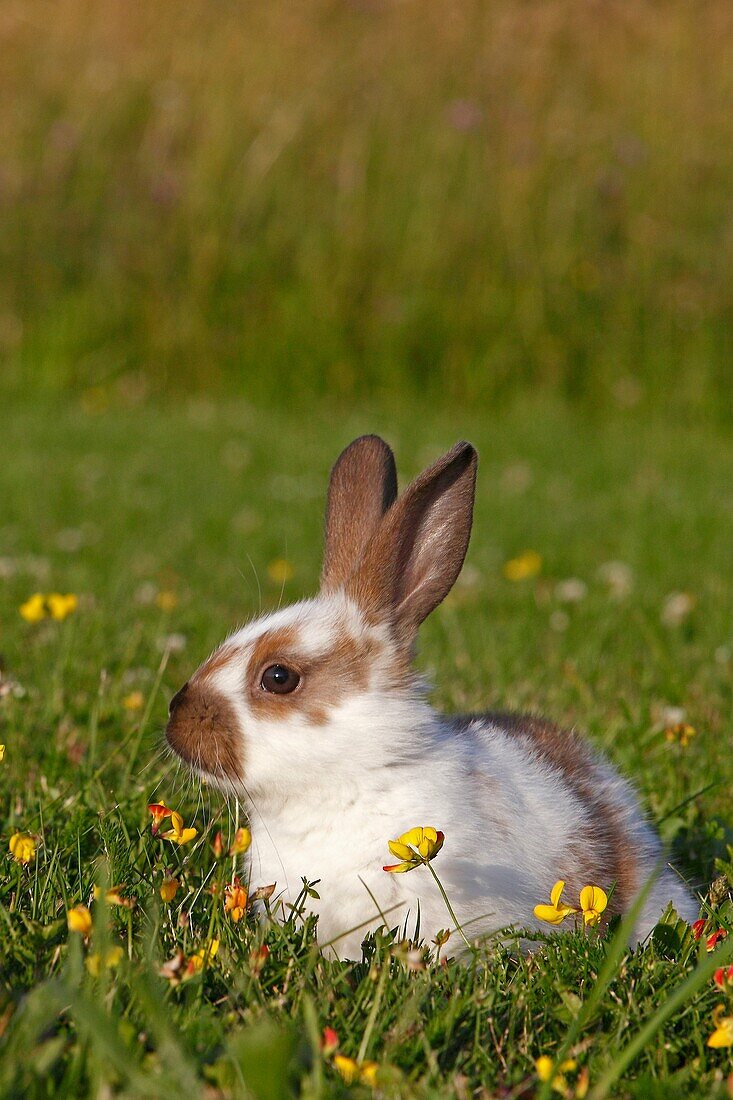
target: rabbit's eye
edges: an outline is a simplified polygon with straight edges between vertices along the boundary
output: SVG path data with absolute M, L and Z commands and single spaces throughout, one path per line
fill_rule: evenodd
M 265 669 L 261 679 L 261 688 L 268 692 L 278 694 L 287 694 L 295 690 L 300 681 L 300 676 L 293 670 L 283 665 L 275 664 Z

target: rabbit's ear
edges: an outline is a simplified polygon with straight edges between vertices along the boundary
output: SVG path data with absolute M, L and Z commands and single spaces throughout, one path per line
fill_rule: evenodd
M 478 456 L 472 445 L 462 441 L 414 480 L 386 514 L 346 587 L 348 594 L 375 620 L 391 619 L 399 637 L 410 643 L 420 624 L 448 593 L 458 576 L 466 554 L 471 528 Z
M 389 446 L 377 435 L 366 435 L 355 440 L 342 453 L 333 467 L 329 483 L 326 514 L 324 558 L 321 579 L 322 589 L 327 590 L 343 586 L 357 565 L 367 544 L 378 528 L 383 516 L 397 496 L 397 477 L 394 456 Z

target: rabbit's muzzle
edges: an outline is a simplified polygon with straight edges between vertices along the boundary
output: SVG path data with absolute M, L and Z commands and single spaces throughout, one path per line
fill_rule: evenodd
M 231 705 L 225 697 L 209 687 L 188 682 L 172 697 L 169 706 L 169 719 L 166 729 L 166 739 L 173 750 L 190 766 L 209 775 L 235 781 L 241 777 L 242 756 L 240 731 L 236 715 Z

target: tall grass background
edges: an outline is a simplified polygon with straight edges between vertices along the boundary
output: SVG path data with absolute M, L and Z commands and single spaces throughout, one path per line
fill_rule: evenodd
M 733 413 L 731 317 L 733 312 L 733 8 L 727 0 L 493 0 L 445 0 L 439 4 L 353 0 L 166 0 L 122 5 L 111 0 L 8 0 L 0 11 L 0 145 L 0 358 L 3 393 L 40 394 L 90 390 L 129 398 L 199 389 L 240 392 L 258 401 L 304 402 L 320 395 L 395 398 L 421 392 L 449 402 L 497 401 L 526 388 L 551 390 L 602 407 L 648 403 L 726 421 Z

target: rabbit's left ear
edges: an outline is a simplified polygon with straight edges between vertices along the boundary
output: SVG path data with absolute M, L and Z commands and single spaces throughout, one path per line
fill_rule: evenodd
M 324 557 L 321 579 L 322 590 L 332 590 L 343 586 L 358 564 L 366 546 L 376 531 L 384 515 L 397 496 L 397 476 L 393 452 L 386 442 L 376 435 L 366 435 L 356 439 L 342 453 L 333 467 L 329 483 L 326 514 Z

